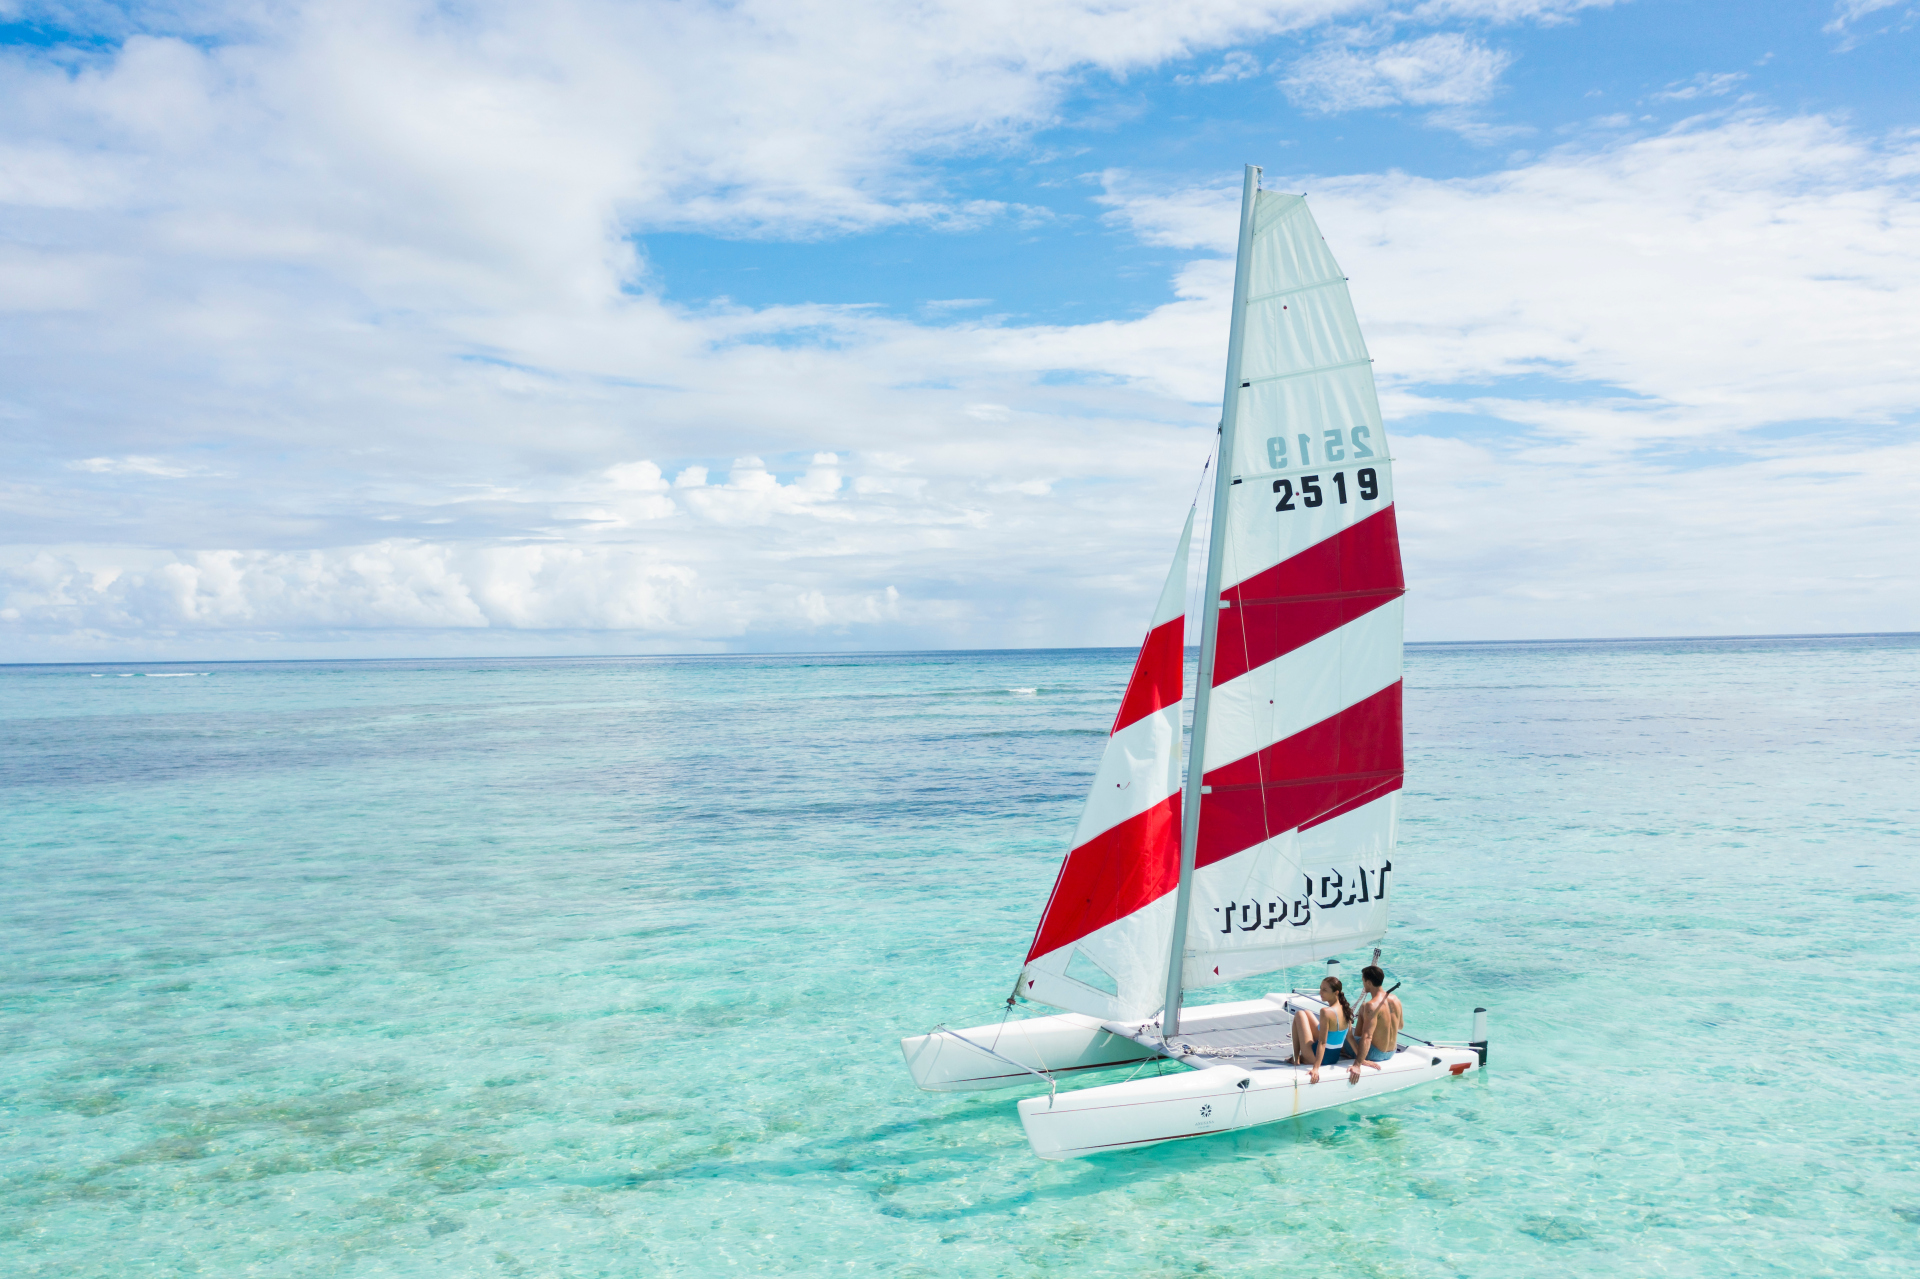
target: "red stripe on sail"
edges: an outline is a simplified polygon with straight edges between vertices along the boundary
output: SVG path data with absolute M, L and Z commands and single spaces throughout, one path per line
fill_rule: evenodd
M 1151 630 L 1142 645 L 1126 692 L 1110 733 L 1116 732 L 1183 699 L 1184 619 L 1182 615 Z
M 1330 717 L 1257 752 L 1207 773 L 1204 780 L 1211 791 L 1203 796 L 1196 865 L 1207 866 L 1289 830 L 1310 828 L 1401 787 L 1404 769 L 1402 726 L 1402 684 L 1398 682 Z
M 1390 506 L 1221 593 L 1230 604 L 1220 615 L 1213 681 L 1215 687 L 1326 635 L 1405 592 L 1394 508 Z
M 1180 796 L 1176 793 L 1152 808 L 1118 824 L 1068 852 L 1038 928 L 1027 961 L 1059 949 L 1141 909 L 1178 887 Z

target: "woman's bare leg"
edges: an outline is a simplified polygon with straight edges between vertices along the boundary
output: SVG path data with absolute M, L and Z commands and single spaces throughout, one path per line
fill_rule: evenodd
M 1293 1063 L 1310 1066 L 1310 1083 L 1319 1083 L 1319 1071 L 1325 1051 L 1325 1035 L 1312 1014 L 1303 1010 L 1295 1013 L 1292 1025 Z
M 1302 1009 L 1294 1014 L 1291 1027 L 1292 1055 L 1291 1060 L 1296 1064 L 1308 1064 L 1307 1059 L 1310 1055 L 1318 1057 L 1308 1046 L 1316 1039 L 1316 1029 L 1312 1016 Z

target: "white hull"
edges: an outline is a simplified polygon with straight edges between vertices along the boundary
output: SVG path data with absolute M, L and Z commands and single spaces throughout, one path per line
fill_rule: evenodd
M 1031 1148 L 1043 1159 L 1064 1159 L 1249 1128 L 1378 1097 L 1479 1069 L 1480 1055 L 1472 1045 L 1410 1045 L 1351 1083 L 1345 1066 L 1324 1066 L 1314 1084 L 1308 1067 L 1273 1064 L 1274 1041 L 1287 1039 L 1293 1010 L 1320 1008 L 1313 996 L 1272 994 L 1263 999 L 1186 1009 L 1176 1042 L 1190 1047 L 1215 1043 L 1212 1055 L 1191 1054 L 1172 1058 L 1194 1069 L 1023 1099 L 1017 1105 Z M 1157 1035 L 1157 1028 L 1120 1026 L 1077 1014 L 1064 1014 L 902 1039 L 902 1048 L 917 1085 L 927 1090 L 981 1090 L 1055 1081 L 1082 1071 L 1167 1059 L 1126 1034 L 1141 1031 Z M 1221 1060 L 1237 1037 L 1247 1066 Z
M 1320 1084 L 1310 1084 L 1308 1067 L 1288 1066 L 1250 1071 L 1228 1065 L 1021 1100 L 1017 1106 L 1032 1149 L 1043 1159 L 1065 1159 L 1248 1128 L 1369 1099 L 1478 1069 L 1478 1053 L 1470 1048 L 1416 1046 L 1398 1053 L 1378 1070 L 1364 1069 L 1359 1083 L 1350 1083 L 1347 1069 L 1323 1067 Z
M 904 1038 L 900 1044 L 915 1082 L 922 1089 L 936 1091 L 990 1090 L 1040 1082 L 1035 1073 L 1058 1079 L 1089 1070 L 1154 1060 L 1155 1054 L 1130 1040 L 1107 1031 L 1097 1018 L 1069 1013 L 970 1028 L 956 1032 L 937 1031 L 928 1035 Z

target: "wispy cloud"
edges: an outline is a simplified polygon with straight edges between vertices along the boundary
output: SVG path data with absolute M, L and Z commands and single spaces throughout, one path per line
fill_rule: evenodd
M 1290 100 L 1307 111 L 1326 114 L 1405 105 L 1434 108 L 1428 119 L 1437 126 L 1489 136 L 1504 135 L 1506 130 L 1487 131 L 1469 111 L 1492 97 L 1513 56 L 1457 33 L 1441 33 L 1375 48 L 1328 46 L 1293 63 L 1281 83 Z
M 1674 101 L 1687 101 L 1708 97 L 1723 96 L 1729 93 L 1748 77 L 1745 73 L 1736 72 L 1718 73 L 1701 72 L 1689 80 L 1672 82 L 1665 89 L 1651 95 L 1655 100 Z
M 1837 0 L 1834 19 L 1823 29 L 1827 34 L 1841 34 L 1848 27 L 1868 15 L 1899 5 L 1903 0 Z
M 210 474 L 206 469 L 181 465 L 150 456 L 129 455 L 120 457 L 95 457 L 73 461 L 68 464 L 71 469 L 95 474 L 110 475 L 144 475 L 168 478 L 177 478 Z
M 1435 23 L 1459 19 L 1506 24 L 1529 22 L 1549 27 L 1570 21 L 1584 9 L 1613 7 L 1617 0 L 1422 0 L 1404 12 L 1415 21 Z
M 1251 78 L 1260 74 L 1262 67 L 1260 60 L 1250 53 L 1243 50 L 1237 50 L 1227 54 L 1221 62 L 1207 71 L 1196 74 L 1184 74 L 1175 77 L 1175 83 L 1189 85 L 1207 85 L 1232 82 Z

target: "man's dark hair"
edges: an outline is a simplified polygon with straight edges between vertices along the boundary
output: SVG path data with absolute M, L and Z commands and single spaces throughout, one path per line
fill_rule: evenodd
M 1384 987 L 1384 971 L 1377 966 L 1369 965 L 1362 968 L 1362 977 L 1365 982 L 1377 988 Z

